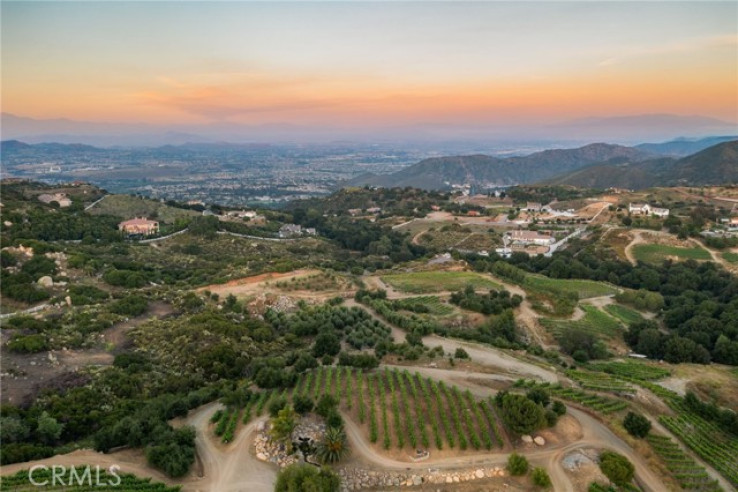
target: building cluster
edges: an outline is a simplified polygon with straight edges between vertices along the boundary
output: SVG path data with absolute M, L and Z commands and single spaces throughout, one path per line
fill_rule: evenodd
M 629 203 L 628 210 L 631 215 L 641 215 L 645 216 L 654 215 L 658 217 L 669 217 L 669 209 L 663 208 L 654 207 L 648 204 Z
M 279 229 L 278 236 L 282 239 L 298 237 L 305 236 L 315 236 L 317 233 L 315 228 L 302 228 L 302 226 L 295 224 L 285 224 Z

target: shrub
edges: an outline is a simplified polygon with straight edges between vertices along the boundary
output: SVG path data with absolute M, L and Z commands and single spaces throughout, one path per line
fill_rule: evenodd
M 309 396 L 305 395 L 296 395 L 293 399 L 293 405 L 295 410 L 298 414 L 303 415 L 312 411 L 314 405 L 314 401 Z
M 537 467 L 532 470 L 532 479 L 534 484 L 539 487 L 547 488 L 551 486 L 551 481 L 549 476 L 545 469 Z
M 631 482 L 634 476 L 634 466 L 626 457 L 617 453 L 609 451 L 603 451 L 600 456 L 600 468 L 604 475 L 616 485 L 623 486 Z
M 524 456 L 513 453 L 508 457 L 507 468 L 511 475 L 516 476 L 524 475 L 528 471 L 529 465 L 527 460 Z
M 634 437 L 643 438 L 647 436 L 651 428 L 651 423 L 645 416 L 633 412 L 629 412 L 624 419 L 623 424 L 624 428 Z
M 458 359 L 468 359 L 470 358 L 468 354 L 463 348 L 459 347 L 455 351 L 454 357 Z
M 338 476 L 330 470 L 325 468 L 318 471 L 314 466 L 302 464 L 293 464 L 283 469 L 279 472 L 275 486 L 275 492 L 301 492 L 305 491 L 326 492 L 338 492 L 340 485 L 340 480 Z
M 548 406 L 550 399 L 548 392 L 542 388 L 531 388 L 526 394 L 527 398 L 544 407 Z
M 566 414 L 566 407 L 561 401 L 557 400 L 553 402 L 552 408 L 553 412 L 554 412 L 559 416 Z
M 327 418 L 331 413 L 335 413 L 338 407 L 338 403 L 334 397 L 325 393 L 318 401 L 317 406 L 316 404 L 315 412 L 323 418 Z
M 323 463 L 335 463 L 339 461 L 348 454 L 349 450 L 346 434 L 342 428 L 329 426 L 322 440 L 318 445 L 317 450 L 317 455 Z
M 272 400 L 269 404 L 268 409 L 269 414 L 272 418 L 276 417 L 279 413 L 287 404 L 286 398 L 282 397 L 277 397 Z

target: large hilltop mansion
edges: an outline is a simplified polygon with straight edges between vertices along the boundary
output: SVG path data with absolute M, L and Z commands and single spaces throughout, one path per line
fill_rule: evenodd
M 118 226 L 119 231 L 123 232 L 129 235 L 140 235 L 147 236 L 155 234 L 159 232 L 159 223 L 156 221 L 150 220 L 143 217 L 138 217 L 121 222 Z

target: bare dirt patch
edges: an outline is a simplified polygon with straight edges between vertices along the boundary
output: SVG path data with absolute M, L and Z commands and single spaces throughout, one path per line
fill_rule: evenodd
M 3 403 L 21 404 L 46 387 L 61 385 L 66 387 L 78 380 L 73 375 L 85 367 L 111 365 L 114 359 L 113 350 L 121 347 L 126 343 L 128 331 L 153 317 L 161 318 L 173 313 L 173 306 L 162 302 L 152 302 L 145 314 L 114 325 L 102 333 L 102 340 L 112 347 L 113 352 L 100 349 L 80 350 L 55 350 L 33 354 L 19 354 L 8 351 L 5 345 L 11 334 L 8 330 L 2 330 L 2 374 L 0 374 L 0 398 Z

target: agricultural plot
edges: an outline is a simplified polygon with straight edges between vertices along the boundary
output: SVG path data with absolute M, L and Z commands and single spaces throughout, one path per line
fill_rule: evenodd
M 524 287 L 528 286 L 536 290 L 546 291 L 556 295 L 567 294 L 576 295 L 579 299 L 583 299 L 617 294 L 620 291 L 615 287 L 607 283 L 588 280 L 568 279 L 556 279 L 538 275 L 532 275 L 530 274 L 525 276 Z
M 27 492 L 42 490 L 49 491 L 91 490 L 106 492 L 147 492 L 151 491 L 162 492 L 176 492 L 180 490 L 179 486 L 169 487 L 159 482 L 152 482 L 150 478 L 140 478 L 130 474 L 120 474 L 114 476 L 103 469 L 98 470 L 94 465 L 79 465 L 75 466 L 76 479 L 70 468 L 66 469 L 64 474 L 60 476 L 59 472 L 51 468 L 44 468 L 34 469 L 32 475 L 34 483 L 30 482 L 30 470 L 22 470 L 13 475 L 0 477 L 0 490 L 8 491 Z M 56 481 L 51 474 L 57 474 Z M 89 475 L 84 475 L 89 468 Z M 43 483 L 47 484 L 39 486 Z
M 648 263 L 660 263 L 669 258 L 676 258 L 680 260 L 694 259 L 695 260 L 710 260 L 711 256 L 708 251 L 700 247 L 687 248 L 656 244 L 638 244 L 633 247 L 633 255 L 636 260 Z
M 618 362 L 616 361 L 609 361 L 607 362 L 591 362 L 587 364 L 587 369 L 606 373 L 623 378 L 630 378 L 639 380 L 650 381 L 662 379 L 669 376 L 672 373 L 668 370 L 645 362 L 627 361 Z
M 515 383 L 515 387 L 530 389 L 535 387 L 546 389 L 553 396 L 574 402 L 601 413 L 606 414 L 617 412 L 624 409 L 629 405 L 624 401 L 606 397 L 593 393 L 573 388 L 564 388 L 560 384 L 538 383 L 533 380 L 519 380 Z
M 454 291 L 462 289 L 470 284 L 479 289 L 501 289 L 502 287 L 497 283 L 487 278 L 472 272 L 458 271 L 427 271 L 425 272 L 419 272 L 387 275 L 380 277 L 383 281 L 398 290 L 411 293 L 421 294 L 445 291 Z
M 729 252 L 726 252 L 722 253 L 722 258 L 727 261 L 731 263 L 738 263 L 738 253 Z
M 720 473 L 734 486 L 738 487 L 738 440 L 729 436 L 715 425 L 692 413 L 687 411 L 679 413 L 673 417 L 664 415 L 659 417 L 659 421 L 699 456 L 713 467 Z
M 577 370 L 567 370 L 566 375 L 579 383 L 584 388 L 599 391 L 603 391 L 617 393 L 635 393 L 635 388 L 622 380 L 615 378 L 605 373 L 594 373 Z
M 604 336 L 612 338 L 620 334 L 624 327 L 615 319 L 594 306 L 582 305 L 581 308 L 585 313 L 584 317 L 576 321 L 564 320 L 541 319 L 541 324 L 551 331 L 555 337 L 559 337 L 565 330 L 574 329 L 600 336 Z
M 612 316 L 616 318 L 622 322 L 627 325 L 633 323 L 641 321 L 645 318 L 637 311 L 618 304 L 611 304 L 604 307 L 605 311 Z
M 318 368 L 301 378 L 292 394 L 308 394 L 316 400 L 326 393 L 334 396 L 339 402 L 339 407 L 350 415 L 352 420 L 362 428 L 369 442 L 380 444 L 385 450 L 396 449 L 414 450 L 420 447 L 427 449 L 489 450 L 503 445 L 501 424 L 490 401 L 477 400 L 468 392 L 463 392 L 457 387 L 447 385 L 408 371 L 388 370 L 369 373 L 339 367 Z
M 407 306 L 411 308 L 406 310 L 413 311 L 414 304 L 415 305 L 423 306 L 428 314 L 439 316 L 442 316 L 450 314 L 454 312 L 454 308 L 451 306 L 442 302 L 437 296 L 419 296 L 400 299 L 393 301 L 394 307 L 401 310 L 405 310 Z
M 688 455 L 673 441 L 668 436 L 656 435 L 652 433 L 645 438 L 649 443 L 655 452 L 662 460 L 673 477 L 679 484 L 682 489 L 703 492 L 718 492 L 723 490 L 715 480 L 711 479 L 704 468 L 698 464 Z

